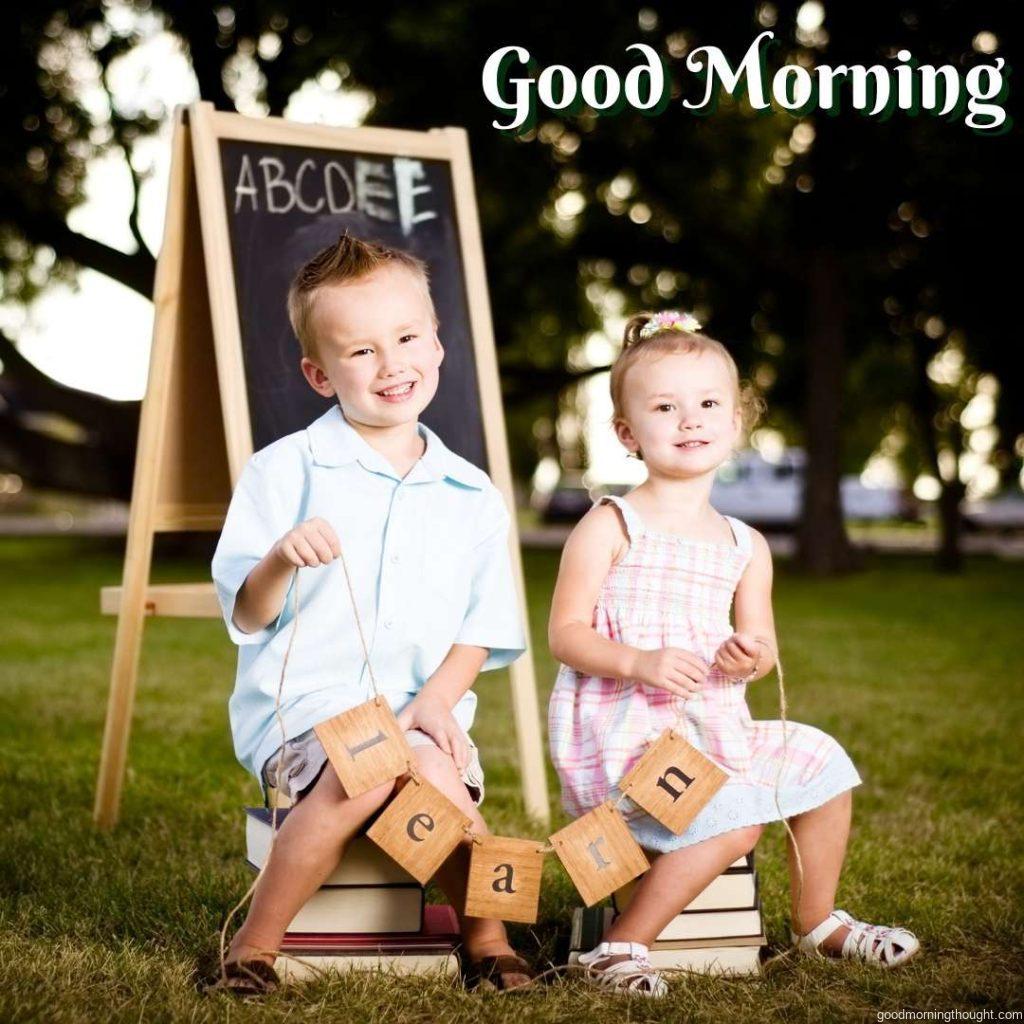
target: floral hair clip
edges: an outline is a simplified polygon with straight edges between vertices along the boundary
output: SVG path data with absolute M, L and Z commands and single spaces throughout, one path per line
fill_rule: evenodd
M 661 331 L 668 330 L 688 331 L 692 332 L 699 331 L 702 325 L 693 314 L 683 311 L 670 310 L 656 313 L 640 328 L 639 337 L 645 339 Z

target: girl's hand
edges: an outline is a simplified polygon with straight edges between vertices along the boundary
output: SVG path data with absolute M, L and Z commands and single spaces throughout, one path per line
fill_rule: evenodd
M 315 567 L 328 564 L 341 554 L 340 543 L 331 525 L 320 517 L 314 517 L 293 528 L 278 541 L 273 550 L 275 555 L 287 564 L 297 567 Z
M 663 648 L 638 652 L 631 677 L 645 684 L 662 689 L 685 698 L 696 695 L 700 690 L 710 667 L 700 658 L 688 651 L 677 648 Z
M 468 738 L 444 702 L 436 697 L 421 693 L 403 707 L 396 717 L 403 732 L 416 727 L 432 738 L 441 750 L 451 755 L 459 771 L 463 771 L 468 763 L 469 753 L 469 743 Z
M 752 634 L 737 632 L 721 645 L 715 655 L 715 667 L 728 678 L 735 680 L 744 679 L 755 671 L 758 661 L 758 642 Z

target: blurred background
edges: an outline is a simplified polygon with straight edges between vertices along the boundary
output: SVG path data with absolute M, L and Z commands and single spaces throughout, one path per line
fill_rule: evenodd
M 857 567 L 860 548 L 928 550 L 940 570 L 957 571 L 967 550 L 1017 557 L 1024 551 L 1022 349 L 1016 313 L 1019 132 L 973 133 L 960 116 L 898 113 L 883 122 L 854 113 L 756 116 L 746 102 L 725 97 L 712 117 L 694 117 L 678 101 L 703 89 L 682 62 L 692 47 L 712 44 L 737 62 L 758 33 L 771 28 L 779 42 L 770 66 L 891 62 L 902 47 L 923 63 L 970 66 L 1000 56 L 1015 65 L 1007 4 L 734 3 L 713 5 L 578 3 L 539 6 L 525 17 L 519 3 L 231 4 L 106 2 L 34 3 L 2 41 L 4 73 L 0 104 L 0 533 L 124 534 L 140 401 L 145 389 L 152 320 L 151 288 L 165 205 L 172 108 L 202 97 L 221 109 L 336 125 L 465 126 L 470 137 L 524 541 L 559 547 L 567 528 L 600 492 L 627 489 L 644 474 L 610 432 L 607 374 L 626 317 L 640 308 L 689 308 L 730 349 L 769 407 L 743 455 L 721 468 L 715 505 L 770 532 L 774 546 L 812 574 L 828 575 Z M 630 66 L 626 46 L 645 41 L 666 57 L 673 100 L 657 117 L 549 114 L 518 138 L 498 131 L 481 86 L 482 63 L 500 45 L 524 45 L 539 64 Z

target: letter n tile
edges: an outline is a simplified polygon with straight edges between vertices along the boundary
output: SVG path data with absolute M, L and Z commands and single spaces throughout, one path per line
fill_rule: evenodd
M 729 777 L 719 766 L 686 740 L 670 729 L 666 729 L 623 778 L 619 784 L 619 790 L 677 835 L 681 834 Z

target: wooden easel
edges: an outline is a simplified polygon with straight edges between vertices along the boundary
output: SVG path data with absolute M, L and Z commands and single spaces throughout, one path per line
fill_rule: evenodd
M 142 407 L 122 585 L 101 589 L 101 611 L 118 617 L 106 719 L 94 808 L 94 823 L 107 829 L 117 822 L 125 769 L 145 615 L 221 618 L 213 583 L 150 585 L 154 533 L 161 531 L 217 531 L 222 526 L 233 485 L 253 451 L 218 141 L 227 138 L 384 153 L 406 152 L 450 161 L 490 475 L 512 509 L 514 502 L 484 266 L 466 134 L 459 128 L 442 128 L 423 133 L 374 128 L 344 129 L 295 124 L 276 118 L 257 120 L 215 111 L 211 104 L 201 102 L 176 111 L 166 220 L 154 287 L 155 320 L 148 384 Z M 513 518 L 510 545 L 529 650 L 510 667 L 513 709 L 526 812 L 540 823 L 549 824 L 550 816 L 518 534 Z

